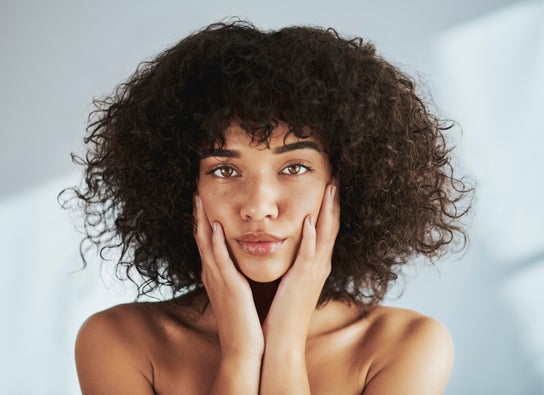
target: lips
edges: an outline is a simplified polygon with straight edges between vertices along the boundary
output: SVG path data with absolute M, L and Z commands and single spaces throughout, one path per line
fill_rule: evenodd
M 281 238 L 265 233 L 248 233 L 236 240 L 243 251 L 248 254 L 256 256 L 264 256 L 273 254 L 279 250 L 283 244 L 285 240 Z

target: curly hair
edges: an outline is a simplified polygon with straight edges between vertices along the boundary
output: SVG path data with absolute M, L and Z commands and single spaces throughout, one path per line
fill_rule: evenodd
M 235 118 L 255 142 L 267 143 L 275 127 L 282 121 L 298 137 L 315 136 L 325 147 L 334 177 L 338 180 L 341 199 L 341 226 L 334 249 L 332 270 L 320 297 L 320 304 L 332 299 L 343 299 L 373 306 L 381 301 L 402 264 L 421 254 L 434 261 L 455 240 L 466 242 L 466 234 L 459 219 L 467 212 L 472 188 L 454 175 L 444 132 L 452 126 L 439 120 L 417 94 L 414 81 L 377 54 L 374 45 L 359 38 L 343 38 L 335 30 L 316 27 L 289 27 L 274 31 L 261 31 L 248 22 L 237 20 L 213 24 L 185 38 L 150 61 L 140 64 L 135 73 L 104 99 L 95 100 L 84 141 L 89 147 L 84 158 L 72 154 L 74 162 L 84 166 L 85 176 L 82 185 L 61 192 L 71 191 L 85 213 L 85 235 L 82 246 L 88 241 L 102 252 L 113 247 L 119 254 L 116 267 L 129 276 L 134 268 L 145 281 L 138 283 L 139 296 L 162 286 L 170 287 L 175 292 L 202 288 L 200 259 L 193 235 L 193 200 L 201 155 L 223 140 L 223 133 Z

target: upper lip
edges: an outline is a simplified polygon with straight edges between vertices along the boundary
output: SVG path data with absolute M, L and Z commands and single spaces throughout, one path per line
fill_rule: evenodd
M 246 242 L 277 242 L 282 241 L 285 239 L 263 232 L 250 232 L 246 233 L 242 236 L 238 238 L 239 241 Z

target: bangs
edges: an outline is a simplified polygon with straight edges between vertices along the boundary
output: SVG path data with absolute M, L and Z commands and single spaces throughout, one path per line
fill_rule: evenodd
M 221 51 L 212 51 L 201 58 L 198 66 L 187 76 L 185 86 L 181 94 L 182 111 L 181 118 L 190 121 L 201 137 L 200 148 L 207 149 L 223 145 L 225 131 L 235 122 L 248 133 L 256 144 L 268 144 L 272 133 L 282 122 L 288 126 L 288 134 L 293 134 L 300 138 L 306 138 L 312 135 L 323 144 L 324 119 L 334 119 L 333 109 L 325 105 L 333 91 L 332 81 L 324 76 L 320 65 L 323 49 L 309 52 L 316 58 L 307 57 L 293 58 L 293 54 L 300 53 L 298 40 L 290 40 L 286 43 L 283 31 L 269 33 L 251 31 L 247 40 L 239 40 L 231 43 Z M 317 30 L 316 34 L 328 34 Z

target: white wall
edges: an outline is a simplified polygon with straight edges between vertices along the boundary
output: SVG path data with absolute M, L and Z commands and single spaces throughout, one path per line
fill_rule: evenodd
M 503 9 L 441 33 L 433 44 L 433 69 L 430 74 L 436 100 L 447 116 L 460 121 L 463 135 L 458 138 L 458 150 L 464 166 L 477 180 L 477 199 L 475 203 L 470 248 L 462 259 L 439 265 L 440 272 L 433 269 L 424 270 L 421 276 L 408 283 L 403 298 L 394 304 L 413 306 L 443 320 L 451 331 L 456 345 L 456 361 L 448 394 L 544 394 L 544 267 L 544 184 L 542 159 L 544 155 L 544 127 L 541 120 L 544 101 L 544 2 L 527 2 Z
M 2 280 L 0 347 L 3 356 L 0 360 L 0 369 L 3 373 L 0 382 L 0 393 L 8 395 L 51 394 L 77 394 L 78 389 L 73 357 L 73 347 L 77 330 L 85 318 L 94 312 L 120 302 L 132 300 L 129 290 L 124 292 L 122 287 L 116 286 L 107 278 L 102 282 L 95 267 L 81 271 L 81 262 L 78 249 L 80 236 L 74 230 L 74 221 L 57 205 L 56 196 L 60 189 L 76 182 L 75 174 L 71 177 L 63 177 L 7 199 L 0 201 L 0 227 Z

